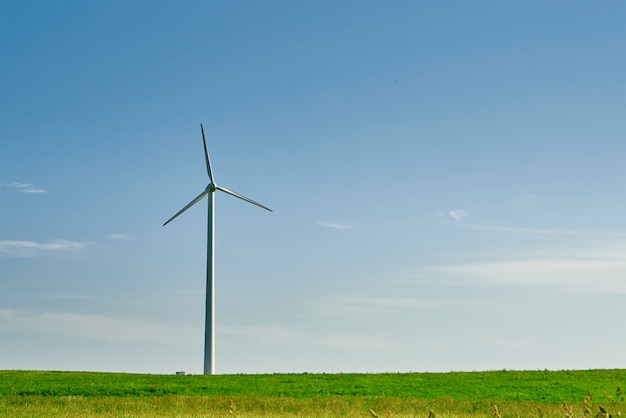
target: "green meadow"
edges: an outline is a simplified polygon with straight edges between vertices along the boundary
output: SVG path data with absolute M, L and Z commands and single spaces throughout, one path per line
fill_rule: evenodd
M 626 403 L 621 389 L 626 383 L 626 370 L 610 370 L 564 371 L 501 371 L 435 373 L 222 375 L 211 376 L 193 375 L 151 375 L 79 372 L 0 371 L 0 417 L 300 417 L 557 417 L 611 417 L 626 416 Z

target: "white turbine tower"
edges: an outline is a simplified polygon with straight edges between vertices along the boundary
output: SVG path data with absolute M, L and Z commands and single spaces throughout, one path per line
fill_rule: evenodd
M 215 374 L 215 324 L 214 261 L 214 191 L 219 190 L 260 207 L 269 211 L 273 211 L 272 210 L 238 193 L 217 185 L 214 179 L 202 124 L 201 127 L 207 172 L 210 182 L 206 187 L 204 191 L 182 209 L 162 225 L 164 226 L 208 195 L 208 221 L 207 244 L 207 269 L 205 329 L 204 366 L 204 374 Z

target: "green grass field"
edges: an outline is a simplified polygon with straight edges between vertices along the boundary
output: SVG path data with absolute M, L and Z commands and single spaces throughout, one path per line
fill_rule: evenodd
M 590 370 L 586 371 L 502 371 L 458 373 L 356 374 L 298 374 L 197 376 L 149 375 L 73 372 L 0 371 L 0 417 L 6 417 L 270 417 L 561 417 L 591 417 L 626 416 L 626 405 L 621 389 L 626 382 L 626 370 Z

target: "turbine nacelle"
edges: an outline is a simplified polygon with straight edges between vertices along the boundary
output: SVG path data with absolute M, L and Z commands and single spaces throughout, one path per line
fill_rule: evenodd
M 205 190 L 187 205 L 162 225 L 164 226 L 201 200 L 209 193 L 212 193 L 218 190 L 267 210 L 271 212 L 271 209 L 253 200 L 233 191 L 215 184 L 215 182 L 211 166 L 210 159 L 206 143 L 203 127 L 201 123 L 201 127 L 203 142 L 206 168 L 210 183 L 206 186 Z

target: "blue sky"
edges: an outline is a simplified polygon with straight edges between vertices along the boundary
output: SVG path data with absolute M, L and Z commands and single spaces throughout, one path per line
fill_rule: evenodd
M 620 1 L 347 1 L 1 2 L 0 13 L 0 369 L 49 369 L 165 373 L 202 371 L 206 238 L 206 201 L 163 228 L 162 224 L 207 185 L 199 124 L 203 122 L 217 182 L 274 209 L 272 214 L 224 194 L 216 195 L 217 373 L 441 371 L 460 370 L 625 368 L 626 237 L 624 163 L 626 156 L 626 4 Z

